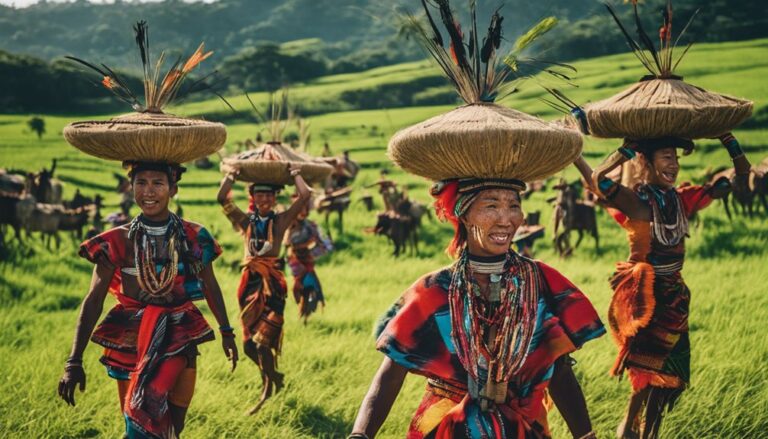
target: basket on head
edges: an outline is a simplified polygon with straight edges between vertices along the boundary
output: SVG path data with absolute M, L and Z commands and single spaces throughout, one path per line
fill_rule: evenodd
M 635 84 L 620 93 L 609 98 L 585 106 L 590 132 L 594 137 L 609 138 L 650 138 L 673 137 L 692 139 L 716 137 L 731 130 L 750 117 L 754 104 L 750 101 L 709 92 L 703 89 L 686 83 L 679 79 L 648 79 Z
M 235 169 L 239 169 L 238 179 L 246 182 L 285 185 L 294 184 L 294 178 L 290 174 L 288 168 L 291 164 L 301 164 L 301 175 L 308 184 L 319 183 L 328 177 L 333 170 L 332 166 L 293 150 L 281 143 L 271 142 L 260 146 L 255 149 L 243 152 L 223 159 L 220 166 L 221 172 L 228 173 Z
M 390 140 L 388 150 L 389 157 L 404 170 L 434 180 L 471 177 L 480 178 L 510 178 L 526 181 L 542 179 L 555 174 L 573 162 L 582 151 L 582 138 L 579 132 L 551 124 L 528 114 L 494 104 L 472 104 L 463 106 L 398 132 Z
M 694 13 L 677 37 L 673 39 L 673 11 L 672 0 L 668 0 L 662 10 L 662 22 L 659 31 L 659 48 L 643 29 L 637 1 L 632 2 L 636 40 L 610 4 L 605 5 L 637 59 L 650 74 L 637 83 L 611 98 L 588 105 L 584 108 L 591 134 L 596 137 L 611 138 L 653 139 L 668 137 L 691 139 L 715 137 L 732 130 L 751 115 L 753 104 L 749 101 L 709 92 L 701 88 L 685 83 L 674 71 L 688 51 L 692 43 L 682 50 L 678 50 L 677 45 L 698 11 Z
M 221 149 L 226 140 L 226 130 L 223 124 L 201 120 L 184 118 L 168 114 L 144 112 L 122 115 L 106 121 L 86 121 L 74 122 L 66 126 L 63 131 L 65 139 L 71 144 L 87 154 L 103 159 L 125 161 L 155 161 L 173 163 L 183 163 L 207 156 Z

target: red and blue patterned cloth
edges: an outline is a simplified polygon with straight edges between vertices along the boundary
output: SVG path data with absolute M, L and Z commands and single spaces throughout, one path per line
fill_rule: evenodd
M 409 371 L 429 378 L 426 394 L 411 423 L 407 437 L 411 439 L 460 437 L 475 438 L 543 438 L 549 436 L 544 403 L 544 392 L 552 375 L 555 360 L 579 348 L 585 343 L 604 334 L 605 329 L 592 305 L 583 293 L 567 279 L 551 267 L 535 260 L 543 280 L 544 290 L 539 292 L 534 335 L 527 357 L 522 367 L 509 383 L 506 403 L 497 407 L 497 416 L 489 416 L 480 411 L 478 403 L 472 400 L 467 391 L 468 375 L 456 354 L 451 334 L 451 319 L 448 298 L 448 290 L 453 268 L 449 267 L 422 277 L 401 296 L 398 304 L 399 310 L 387 324 L 377 342 L 377 348 Z

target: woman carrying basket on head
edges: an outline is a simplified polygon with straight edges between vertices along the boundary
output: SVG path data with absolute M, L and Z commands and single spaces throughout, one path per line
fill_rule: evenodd
M 609 325 L 619 351 L 611 375 L 620 376 L 626 371 L 633 387 L 626 415 L 616 431 L 619 438 L 654 438 L 658 436 L 664 409 L 670 410 L 690 380 L 690 346 L 688 330 L 689 305 L 691 294 L 681 275 L 685 254 L 685 239 L 688 234 L 688 219 L 715 199 L 726 195 L 733 185 L 734 190 L 744 190 L 750 165 L 738 143 L 729 131 L 748 117 L 752 108 L 751 102 L 711 93 L 686 83 L 672 73 L 671 16 L 671 3 L 662 26 L 662 49 L 658 52 L 659 65 L 644 63 L 652 74 L 618 95 L 573 111 L 583 129 L 598 137 L 625 137 L 624 144 L 593 171 L 581 157 L 575 164 L 594 192 L 598 193 L 616 221 L 627 231 L 631 254 L 626 262 L 619 262 L 610 283 L 614 293 L 609 310 Z M 712 184 L 676 186 L 680 167 L 677 148 L 689 155 L 695 147 L 691 139 L 718 136 L 733 160 L 736 175 L 731 183 L 724 177 Z M 608 179 L 609 173 L 622 165 L 622 183 Z
M 484 73 L 505 76 L 512 73 L 509 66 L 498 66 L 494 60 L 494 35 L 500 36 L 500 29 L 493 26 L 487 40 L 491 45 L 468 58 L 460 35 L 452 35 L 449 52 L 434 35 L 422 34 L 425 45 L 449 75 L 461 69 L 462 73 L 453 77 L 467 105 L 396 133 L 390 142 L 389 155 L 402 169 L 435 181 L 432 192 L 438 214 L 453 225 L 455 234 L 447 251 L 456 259 L 452 265 L 419 278 L 401 297 L 378 340 L 376 347 L 386 355 L 360 408 L 350 438 L 372 438 L 383 424 L 408 372 L 427 377 L 426 391 L 407 432 L 407 438 L 550 438 L 544 401 L 546 388 L 552 382 L 552 394 L 575 437 L 594 437 L 583 396 L 570 368 L 566 355 L 606 332 L 589 300 L 567 279 L 547 264 L 523 257 L 510 249 L 515 231 L 524 221 L 520 195 L 526 181 L 544 178 L 567 166 L 581 153 L 580 133 L 551 125 L 532 116 L 493 104 L 500 82 L 490 86 Z M 448 2 L 439 2 L 441 16 L 452 26 L 454 22 Z M 480 68 L 472 68 L 470 59 L 481 56 Z M 496 13 L 491 21 L 498 26 L 502 19 Z M 537 27 L 552 27 L 551 18 Z
M 95 264 L 90 289 L 82 304 L 72 349 L 59 385 L 59 394 L 68 404 L 75 405 L 74 393 L 77 386 L 84 391 L 86 376 L 82 364 L 82 355 L 89 339 L 104 347 L 103 362 L 110 377 L 116 379 L 120 404 L 126 423 L 125 438 L 177 438 L 184 428 L 186 413 L 195 389 L 198 344 L 215 339 L 214 333 L 193 301 L 205 298 L 219 325 L 224 351 L 234 370 L 238 356 L 222 295 L 211 264 L 222 251 L 203 225 L 181 220 L 168 209 L 169 201 L 177 192 L 183 168 L 178 164 L 210 154 L 221 148 L 227 136 L 223 124 L 180 118 L 162 113 L 161 109 L 191 69 L 211 53 L 203 54 L 202 45 L 181 70 L 169 73 L 176 79 L 163 83 L 154 97 L 148 95 L 146 106 L 134 105 L 144 111 L 105 121 L 71 123 L 64 131 L 65 138 L 79 149 L 101 158 L 125 161 L 135 200 L 142 212 L 128 224 L 109 230 L 83 243 L 79 254 Z M 118 303 L 94 330 L 108 292 L 115 296 Z M 136 26 L 137 38 L 144 55 L 147 47 L 145 23 Z M 113 90 L 120 81 L 111 72 L 102 82 Z
M 222 162 L 222 168 L 227 174 L 221 183 L 217 199 L 230 222 L 243 236 L 245 245 L 242 277 L 237 292 L 243 335 L 243 350 L 260 369 L 263 387 L 262 396 L 248 414 L 256 414 L 266 401 L 283 387 L 283 374 L 277 371 L 277 358 L 281 349 L 283 334 L 284 312 L 287 294 L 287 286 L 280 256 L 283 237 L 290 226 L 304 209 L 311 196 L 311 191 L 301 174 L 308 173 L 312 182 L 317 178 L 324 178 L 333 170 L 330 165 L 314 162 L 297 154 L 277 141 L 273 141 L 257 148 L 226 159 Z M 244 212 L 236 206 L 232 198 L 231 190 L 236 178 L 249 182 L 248 191 L 250 202 L 248 211 Z M 284 184 L 295 183 L 298 196 L 286 211 L 278 213 L 274 210 L 277 203 L 277 194 Z

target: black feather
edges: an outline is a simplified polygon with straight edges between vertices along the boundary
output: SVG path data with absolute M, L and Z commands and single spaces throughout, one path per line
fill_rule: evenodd
M 647 34 L 644 29 L 641 22 L 636 4 L 634 4 L 633 7 L 634 16 L 636 25 L 636 29 L 640 42 L 644 47 L 644 48 L 650 52 L 653 58 L 656 65 L 661 72 L 662 68 L 659 61 L 659 60 L 657 51 L 653 42 Z
M 145 80 L 149 80 L 149 68 L 150 64 L 149 49 L 149 43 L 148 26 L 146 21 L 142 20 L 137 22 L 133 29 L 134 29 L 136 42 L 139 49 Z
M 470 67 L 466 57 L 466 53 L 459 23 L 458 22 L 453 15 L 448 0 L 435 0 L 438 6 L 441 14 L 441 17 L 445 25 L 451 41 L 451 45 L 455 58 L 455 62 L 464 69 L 469 69 Z
M 426 0 L 421 0 L 423 6 L 427 17 L 432 29 L 434 34 L 432 39 L 439 47 L 444 47 L 444 43 L 441 34 L 434 21 L 430 13 L 429 14 L 429 9 L 426 3 Z
M 97 72 L 104 77 L 104 76 L 108 76 L 108 74 L 99 68 L 81 59 L 71 56 L 65 56 L 65 58 L 69 59 L 87 67 Z

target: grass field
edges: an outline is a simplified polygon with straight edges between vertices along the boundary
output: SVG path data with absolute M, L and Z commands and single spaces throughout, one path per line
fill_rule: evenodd
M 230 375 L 218 341 L 202 345 L 196 393 L 190 409 L 185 438 L 345 437 L 382 355 L 374 350 L 371 332 L 375 319 L 419 276 L 451 262 L 441 251 L 451 235 L 447 225 L 426 221 L 420 256 L 394 259 L 385 240 L 362 232 L 376 220 L 355 202 L 345 220 L 345 234 L 337 240 L 338 250 L 319 263 L 318 272 L 327 294 L 327 307 L 303 327 L 296 317 L 296 307 L 290 302 L 286 310 L 285 341 L 279 368 L 286 374 L 286 387 L 254 418 L 243 414 L 258 398 L 260 387 L 257 367 L 244 359 Z M 701 214 L 698 226 L 692 227 L 684 276 L 693 293 L 690 323 L 693 350 L 692 385 L 665 421 L 663 435 L 670 438 L 768 438 L 768 385 L 768 349 L 763 326 L 768 317 L 768 226 L 764 215 L 727 221 L 719 201 Z M 64 235 L 62 249 L 48 252 L 36 239 L 25 247 L 13 247 L 0 264 L 0 428 L 1 437 L 119 437 L 123 426 L 113 383 L 98 362 L 100 348 L 91 344 L 84 355 L 89 384 L 74 410 L 58 400 L 55 388 L 70 348 L 79 303 L 88 288 L 92 266 L 76 256 L 76 244 Z M 768 39 L 694 47 L 680 71 L 691 83 L 722 92 L 754 99 L 757 121 L 736 133 L 754 164 L 768 155 L 768 125 L 765 120 L 768 103 Z M 391 168 L 393 177 L 407 188 L 411 197 L 427 203 L 427 182 L 396 170 L 385 156 L 386 141 L 395 130 L 446 110 L 446 106 L 329 113 L 311 118 L 315 154 L 327 138 L 336 154 L 345 148 L 364 165 L 352 199 L 360 198 L 365 184 L 375 181 L 380 167 Z M 118 165 L 87 157 L 66 144 L 59 133 L 67 122 L 89 116 L 45 117 L 49 133 L 40 142 L 24 128 L 29 115 L 0 115 L 0 167 L 37 170 L 59 157 L 57 175 L 65 184 L 65 198 L 70 198 L 78 186 L 86 196 L 98 192 L 107 197 L 105 214 L 117 208 L 112 173 L 121 171 Z M 546 238 L 537 242 L 537 257 L 559 269 L 589 296 L 604 319 L 611 293 L 607 281 L 615 262 L 627 256 L 625 236 L 604 212 L 598 212 L 602 251 L 598 256 L 589 237 L 569 260 L 559 259 L 552 250 L 550 227 Z M 215 265 L 233 323 L 237 321 L 235 290 L 242 244 L 214 203 L 220 172 L 191 169 L 181 182 L 180 197 L 187 218 L 207 225 L 225 250 Z M 607 335 L 576 352 L 577 370 L 599 437 L 612 437 L 630 391 L 627 382 L 610 379 L 607 373 L 617 350 Z M 579 102 L 607 97 L 642 75 L 628 54 L 577 62 L 580 88 L 569 94 Z M 346 90 L 424 73 L 423 63 L 383 68 L 357 75 L 325 78 L 294 89 L 301 99 L 331 99 Z M 379 437 L 402 438 L 423 391 L 424 378 L 409 377 Z M 725 150 L 713 141 L 702 141 L 696 153 L 682 159 L 681 180 L 698 180 L 706 167 L 730 163 Z M 550 119 L 556 115 L 536 99 L 542 94 L 532 85 L 503 103 Z M 206 100 L 176 109 L 179 114 L 199 115 L 221 112 L 224 104 Z M 585 156 L 593 165 L 617 143 L 586 139 Z M 551 208 L 545 201 L 552 193 L 537 193 L 523 205 L 527 211 L 542 210 L 544 224 L 549 224 Z M 255 136 L 254 125 L 238 124 L 228 127 L 230 150 L 236 141 Z M 556 410 L 549 415 L 556 439 L 569 436 Z M 237 185 L 237 202 L 245 203 L 243 185 Z M 575 170 L 567 169 L 563 176 L 575 180 Z M 213 324 L 204 303 L 199 304 Z M 240 97 L 233 104 L 244 108 Z

